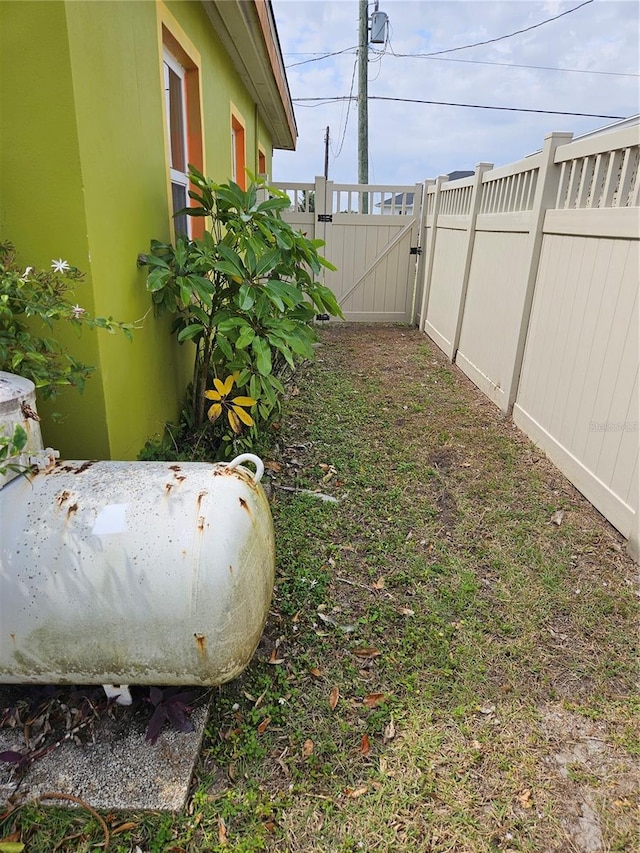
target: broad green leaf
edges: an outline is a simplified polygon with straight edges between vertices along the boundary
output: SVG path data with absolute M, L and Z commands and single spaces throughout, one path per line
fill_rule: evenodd
M 192 324 L 183 328 L 180 332 L 177 337 L 179 343 L 183 343 L 188 340 L 191 340 L 200 335 L 204 330 L 202 324 Z
M 245 349 L 251 343 L 255 336 L 255 332 L 252 327 L 247 324 L 242 327 L 236 341 L 236 348 L 241 349 Z

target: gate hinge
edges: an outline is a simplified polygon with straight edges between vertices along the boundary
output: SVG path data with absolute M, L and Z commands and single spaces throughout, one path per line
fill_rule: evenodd
M 412 255 L 418 255 L 422 254 L 422 247 L 418 246 L 414 247 L 410 247 L 409 253 Z
M 332 214 L 318 214 L 318 222 L 321 222 L 332 223 Z

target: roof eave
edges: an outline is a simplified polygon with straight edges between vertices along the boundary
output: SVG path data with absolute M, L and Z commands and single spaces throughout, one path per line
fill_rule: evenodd
M 201 0 L 214 29 L 228 53 L 239 75 L 258 108 L 261 116 L 270 133 L 274 148 L 294 150 L 297 137 L 297 129 L 274 17 L 270 0 Z

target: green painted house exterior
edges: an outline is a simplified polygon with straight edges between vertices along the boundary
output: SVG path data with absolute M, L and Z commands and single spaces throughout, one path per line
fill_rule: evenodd
M 85 331 L 79 339 L 70 329 L 55 329 L 73 355 L 97 368 L 82 395 L 69 388 L 51 404 L 40 404 L 45 443 L 60 450 L 64 458 L 134 458 L 148 437 L 162 432 L 164 423 L 177 417 L 191 366 L 191 351 L 174 343 L 169 322 L 153 317 L 145 284 L 146 273 L 135 264 L 139 253 L 147 250 L 151 239 L 173 239 L 169 162 L 170 136 L 162 52 L 169 51 L 185 68 L 188 159 L 217 181 L 227 180 L 245 165 L 253 172 L 270 172 L 272 149 L 295 147 L 296 130 L 270 0 L 168 0 L 164 4 L 153 0 L 0 2 L 0 239 L 13 241 L 23 264 L 45 267 L 60 257 L 87 273 L 76 294 L 80 305 L 95 314 L 130 321 L 146 317 L 132 344 L 119 335 Z M 63 416 L 57 424 L 50 419 L 52 409 Z

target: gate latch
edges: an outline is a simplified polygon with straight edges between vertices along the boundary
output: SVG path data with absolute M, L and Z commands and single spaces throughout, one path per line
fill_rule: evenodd
M 332 214 L 318 214 L 318 222 L 324 222 L 331 223 L 332 221 Z
M 422 247 L 418 246 L 414 246 L 416 247 L 410 247 L 409 252 L 412 255 L 418 255 L 422 254 Z

